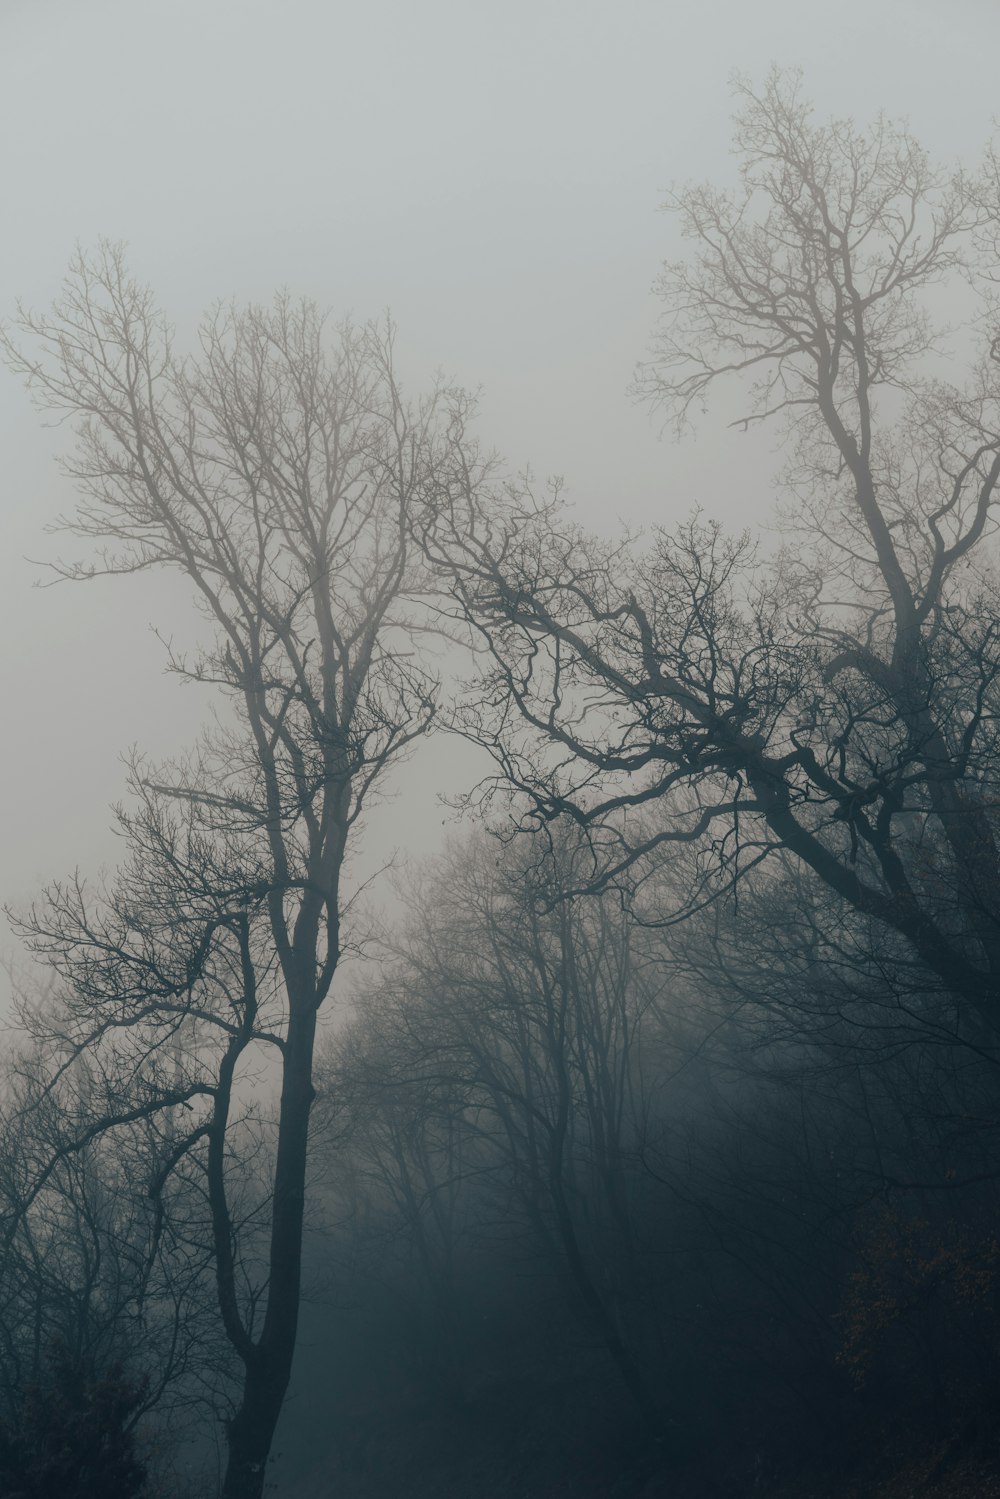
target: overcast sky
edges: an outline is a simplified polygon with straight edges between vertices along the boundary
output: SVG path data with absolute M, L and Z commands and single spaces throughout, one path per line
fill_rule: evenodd
M 760 81 L 770 64 L 799 65 L 820 114 L 903 115 L 934 153 L 974 161 L 992 123 L 1000 26 L 996 0 L 755 0 L 281 0 L 0 0 L 0 92 L 4 219 L 0 243 L 0 315 L 9 316 L 18 297 L 39 308 L 53 300 L 76 240 L 126 239 L 134 274 L 151 285 L 183 334 L 215 298 L 264 299 L 279 285 L 361 318 L 392 308 L 411 388 L 437 368 L 483 391 L 483 432 L 516 463 L 563 475 L 585 521 L 604 526 L 682 515 L 696 502 L 729 519 L 763 517 L 769 485 L 759 439 L 724 438 L 709 424 L 681 448 L 663 440 L 624 394 L 656 309 L 648 288 L 674 240 L 658 205 L 670 184 L 692 178 L 731 179 L 729 78 L 735 68 Z M 176 581 L 150 580 L 33 590 L 39 570 L 24 559 L 52 556 L 60 544 L 44 531 L 73 498 L 52 460 L 66 434 L 44 429 L 14 379 L 0 371 L 4 707 L 0 897 L 23 904 L 47 878 L 115 860 L 107 808 L 123 791 L 122 749 L 136 742 L 157 756 L 183 748 L 204 714 L 205 702 L 162 675 L 162 652 L 149 624 L 183 637 L 190 617 Z M 392 814 L 372 830 L 377 851 L 420 851 L 438 834 L 438 754 L 418 761 Z

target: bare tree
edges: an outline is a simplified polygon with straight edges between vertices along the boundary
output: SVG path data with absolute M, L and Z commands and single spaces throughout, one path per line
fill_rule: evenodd
M 228 1424 L 227 1499 L 259 1496 L 297 1340 L 307 1149 L 317 1017 L 342 957 L 345 863 L 373 788 L 434 717 L 436 684 L 414 651 L 415 610 L 425 578 L 409 542 L 410 509 L 431 461 L 437 397 L 412 410 L 403 403 L 394 373 L 392 326 L 341 327 L 333 336 L 316 307 L 279 298 L 271 309 L 221 307 L 203 324 L 197 356 L 181 359 L 150 294 L 128 278 L 120 251 L 105 246 L 95 258 L 79 255 L 52 316 L 21 318 L 38 356 L 6 346 L 42 406 L 77 417 L 79 442 L 68 468 L 82 496 L 67 529 L 95 544 L 96 556 L 59 569 L 69 579 L 166 567 L 185 575 L 214 640 L 194 659 L 170 658 L 173 671 L 217 687 L 226 707 L 217 727 L 182 764 L 134 769 L 138 809 L 120 816 L 130 852 L 112 885 L 92 893 L 80 881 L 54 886 L 24 924 L 29 944 L 54 966 L 63 984 L 58 1024 L 47 1029 L 55 1088 L 72 1089 L 84 1058 L 98 1080 L 80 1120 L 77 1142 L 154 1121 L 162 1153 L 154 1189 L 168 1212 L 168 1182 L 180 1173 L 197 1180 L 207 1205 L 220 1319 L 241 1371 L 235 1410 Z M 281 1082 L 274 1119 L 255 1104 L 251 1084 L 264 1067 Z
M 642 1125 L 638 1038 L 651 995 L 620 890 L 598 897 L 572 897 L 581 850 L 566 836 L 508 848 L 502 860 L 487 842 L 452 857 L 414 904 L 414 922 L 401 947 L 398 969 L 363 999 L 360 1024 L 339 1041 L 330 1077 L 337 1097 L 360 1094 L 376 1117 L 361 1121 L 354 1147 L 402 1205 L 404 1215 L 425 1243 L 432 1219 L 437 1243 L 447 1239 L 449 1195 L 463 1176 L 504 1197 L 500 1220 L 522 1219 L 566 1280 L 574 1308 L 613 1361 L 650 1435 L 659 1442 L 664 1430 L 653 1382 L 628 1323 L 637 1292 L 635 1228 L 629 1197 L 630 1171 Z M 454 1297 L 450 1283 L 434 1288 L 443 1307 Z
M 51 1462 L 87 1470 L 89 1445 L 106 1440 L 157 1452 L 157 1468 L 165 1469 L 179 1456 L 185 1435 L 193 1441 L 211 1405 L 204 1397 L 215 1391 L 221 1355 L 206 1243 L 180 1242 L 182 1213 L 172 1211 L 169 1229 L 162 1223 L 163 1204 L 151 1187 L 160 1172 L 160 1153 L 150 1128 L 80 1139 L 81 1118 L 66 1090 L 59 1098 L 49 1087 L 48 1056 L 21 1049 L 10 1062 L 2 1117 L 2 1171 L 0 1175 L 0 1417 L 7 1437 L 35 1421 L 34 1442 L 52 1443 Z M 45 1454 L 15 1436 L 8 1442 L 7 1461 L 41 1461 Z M 40 1402 L 59 1407 L 65 1397 L 70 1404 L 39 1427 Z M 100 1480 L 75 1477 L 79 1485 Z
M 991 538 L 1000 477 L 1000 398 L 990 236 L 999 209 L 988 178 L 935 170 L 909 133 L 880 121 L 867 132 L 841 121 L 815 126 L 793 80 L 774 75 L 758 95 L 743 85 L 735 138 L 744 184 L 736 193 L 693 186 L 672 201 L 692 254 L 665 269 L 659 287 L 667 308 L 640 389 L 682 422 L 724 378 L 751 382 L 743 424 L 783 420 L 792 451 L 784 480 L 787 545 L 776 559 L 759 562 L 750 543 L 700 519 L 656 532 L 649 550 L 596 545 L 554 503 L 523 486 L 487 487 L 458 450 L 425 539 L 491 669 L 486 691 L 472 694 L 458 715 L 464 731 L 490 746 L 501 767 L 500 783 L 526 793 L 535 817 L 573 816 L 607 845 L 598 868 L 614 870 L 683 841 L 710 853 L 710 889 L 694 882 L 694 903 L 780 848 L 802 863 L 864 924 L 873 922 L 902 963 L 911 963 L 960 1000 L 965 1025 L 993 1033 L 1000 968 L 1000 863 L 997 844 L 998 601 Z M 982 349 L 962 387 L 934 378 L 933 288 L 964 276 L 978 298 L 972 337 Z
M 352 1280 L 374 1270 L 383 1278 L 399 1265 L 424 1293 L 430 1317 L 423 1320 L 418 1299 L 413 1319 L 430 1354 L 430 1367 L 455 1406 L 466 1404 L 466 1329 L 457 1266 L 463 1242 L 469 1234 L 471 1187 L 495 1165 L 483 1152 L 483 1143 L 465 1115 L 469 1089 L 461 1075 L 449 1079 L 447 1069 L 428 1068 L 426 1056 L 411 1075 L 408 1063 L 414 1059 L 405 1038 L 396 1035 L 392 1007 L 377 1006 L 364 1019 L 338 1035 L 320 1066 L 320 1099 L 326 1127 L 318 1126 L 316 1158 L 326 1157 L 333 1218 L 352 1224 L 346 1239 L 364 1266 L 355 1265 Z

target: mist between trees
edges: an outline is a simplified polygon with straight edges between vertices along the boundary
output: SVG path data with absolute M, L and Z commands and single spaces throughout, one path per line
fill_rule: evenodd
M 215 688 L 226 712 L 180 762 L 135 758 L 120 824 L 125 858 L 107 882 L 58 881 L 14 921 L 44 968 L 21 1002 L 3 1109 L 0 1492 L 23 1497 L 202 1493 L 256 1499 L 269 1485 L 291 1495 L 705 1495 L 995 1493 L 1000 1261 L 996 1156 L 1000 910 L 996 489 L 1000 474 L 997 265 L 1000 166 L 943 170 L 898 126 L 814 122 L 793 77 L 738 89 L 739 190 L 687 187 L 673 199 L 687 251 L 658 281 L 664 311 L 634 393 L 682 430 L 724 380 L 784 444 L 780 547 L 763 554 L 701 513 L 610 544 L 585 534 L 555 491 L 511 474 L 475 440 L 475 402 L 443 383 L 415 401 L 399 389 L 392 325 L 336 326 L 308 302 L 214 310 L 191 357 L 174 355 L 170 326 L 112 245 L 78 257 L 50 315 L 23 313 L 5 348 L 44 409 L 75 418 L 78 561 L 59 565 L 67 581 L 170 567 L 185 576 L 211 643 L 169 668 Z M 429 733 L 461 734 L 492 756 L 493 774 L 465 797 L 474 827 L 407 879 L 407 908 L 370 948 L 346 1021 L 317 1045 L 318 1016 L 363 924 L 346 892 L 345 863 L 363 845 L 365 810 L 416 741 Z M 975 299 L 962 384 L 931 313 L 953 281 Z M 223 1458 L 217 1483 L 204 1457 L 214 1432 Z

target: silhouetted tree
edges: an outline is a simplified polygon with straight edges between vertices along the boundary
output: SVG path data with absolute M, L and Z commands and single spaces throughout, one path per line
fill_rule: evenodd
M 373 787 L 434 717 L 436 686 L 413 651 L 414 601 L 426 579 L 410 543 L 410 510 L 431 461 L 436 397 L 413 411 L 403 404 L 394 374 L 392 327 L 341 328 L 332 338 L 315 306 L 278 299 L 272 309 L 222 307 L 203 324 L 198 356 L 181 360 L 150 294 L 128 278 L 119 252 L 106 246 L 94 260 L 80 255 L 51 317 L 22 318 L 41 356 L 7 350 L 43 406 L 79 418 L 79 444 L 68 466 L 82 497 L 69 529 L 95 543 L 98 557 L 61 569 L 67 578 L 168 567 L 187 578 L 215 641 L 191 660 L 170 659 L 172 670 L 217 687 L 227 706 L 224 722 L 185 762 L 160 769 L 136 766 L 137 809 L 120 817 L 130 849 L 123 872 L 107 889 L 91 893 L 79 881 L 53 887 L 24 925 L 30 946 L 52 964 L 62 982 L 58 1027 L 48 1035 L 56 1088 L 71 1088 L 76 1061 L 86 1059 L 96 1082 L 76 1141 L 154 1121 L 163 1151 L 155 1191 L 168 1212 L 170 1178 L 196 1180 L 208 1206 L 219 1314 L 242 1375 L 228 1433 L 227 1499 L 257 1499 L 292 1363 L 300 1299 L 302 1229 L 315 1026 L 342 954 L 345 862 Z M 248 1081 L 259 1067 L 272 1068 L 281 1089 L 274 1120 L 244 1102 Z M 250 1187 L 245 1149 L 265 1184 Z
M 365 996 L 358 1025 L 341 1041 L 328 1079 L 333 1102 L 362 1099 L 354 1148 L 402 1203 L 413 1232 L 423 1240 L 459 1178 L 470 1177 L 505 1197 L 560 1267 L 582 1318 L 610 1354 L 653 1437 L 663 1436 L 663 1422 L 651 1381 L 627 1327 L 636 1293 L 634 1228 L 629 1199 L 629 1170 L 643 1122 L 636 1069 L 642 1017 L 651 1000 L 619 891 L 599 897 L 571 897 L 580 849 L 564 838 L 507 850 L 503 860 L 486 843 L 451 858 L 413 907 L 414 920 L 391 979 Z M 449 1248 L 448 1225 L 437 1221 L 435 1238 Z
M 757 561 L 751 543 L 701 519 L 656 532 L 649 550 L 595 543 L 551 499 L 538 499 L 522 484 L 487 491 L 458 449 L 425 539 L 491 669 L 487 689 L 470 695 L 458 720 L 498 758 L 501 783 L 525 794 L 536 818 L 570 814 L 606 846 L 596 867 L 607 872 L 687 842 L 703 849 L 705 881 L 692 885 L 692 904 L 779 849 L 807 868 L 856 918 L 881 930 L 884 960 L 913 968 L 957 1000 L 968 1035 L 994 1043 L 1000 962 L 1000 864 L 997 847 L 998 598 L 990 543 L 1000 470 L 1000 395 L 989 227 L 999 220 L 990 180 L 934 169 L 909 133 L 880 121 L 865 132 L 844 121 L 815 126 L 794 82 L 775 75 L 758 95 L 743 86 L 735 140 L 743 179 L 739 191 L 686 188 L 672 202 L 693 253 L 664 271 L 659 288 L 667 308 L 640 389 L 681 421 L 727 377 L 752 381 L 744 423 L 783 421 L 792 452 L 783 482 L 787 543 L 775 560 Z M 983 351 L 961 387 L 935 378 L 931 290 L 963 272 L 981 296 L 974 338 Z
M 190 1233 L 198 1216 L 196 1201 L 171 1200 L 168 1222 L 162 1194 L 163 1142 L 150 1122 L 84 1139 L 98 1085 L 85 1063 L 76 1067 L 75 1088 L 52 1089 L 52 1052 L 22 1045 L 8 1060 L 0 1137 L 0 1414 L 17 1425 L 27 1389 L 44 1386 L 51 1374 L 52 1350 L 76 1370 L 99 1372 L 117 1367 L 142 1395 L 129 1420 L 136 1421 L 155 1410 L 155 1424 L 179 1437 L 182 1420 L 190 1437 L 212 1411 L 205 1395 L 216 1387 L 224 1353 L 213 1308 L 209 1240 Z M 46 1007 L 36 1000 L 33 1018 Z

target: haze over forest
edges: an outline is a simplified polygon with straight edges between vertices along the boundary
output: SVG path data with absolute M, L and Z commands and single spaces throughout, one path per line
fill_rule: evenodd
M 993 108 L 997 19 L 986 1 L 838 6 L 533 5 L 73 4 L 8 3 L 0 19 L 9 224 L 1 246 L 5 694 L 6 1054 L 0 1103 L 0 1499 L 389 1499 L 389 1495 L 770 1499 L 983 1499 L 1000 1493 L 1000 1204 L 996 1096 L 1000 986 L 1000 603 L 995 514 L 1000 485 L 1000 150 Z
M 676 227 L 659 209 L 667 188 L 688 179 L 732 180 L 729 77 L 735 68 L 760 79 L 772 63 L 801 67 L 819 113 L 904 116 L 938 156 L 975 160 L 993 115 L 989 0 L 961 0 L 945 19 L 930 1 L 820 6 L 768 2 L 764 7 L 647 4 L 369 5 L 182 3 L 167 6 L 8 0 L 3 9 L 3 96 L 7 207 L 0 261 L 8 317 L 16 297 L 42 308 L 56 295 L 75 243 L 125 240 L 133 273 L 152 286 L 185 341 L 215 299 L 268 299 L 278 286 L 360 320 L 392 310 L 409 387 L 419 391 L 436 369 L 482 393 L 482 433 L 516 468 L 529 462 L 538 475 L 561 474 L 584 522 L 603 528 L 685 515 L 693 503 L 739 524 L 768 517 L 771 444 L 702 428 L 679 445 L 659 439 L 659 422 L 625 396 L 657 310 L 650 288 L 662 261 L 677 250 Z M 34 421 L 19 382 L 2 371 L 6 541 L 2 577 L 7 694 L 28 705 L 33 732 L 4 739 L 5 783 L 20 788 L 7 809 L 0 894 L 21 903 L 57 872 L 116 860 L 106 810 L 123 792 L 122 751 L 133 743 L 175 752 L 190 742 L 207 707 L 167 678 L 151 624 L 182 638 L 192 628 L 177 580 L 145 578 L 130 590 L 35 590 L 39 567 L 64 545 L 43 530 L 71 505 L 72 489 L 53 466 L 63 435 Z M 379 843 L 418 850 L 440 831 L 436 772 L 416 765 L 422 796 L 394 809 Z

